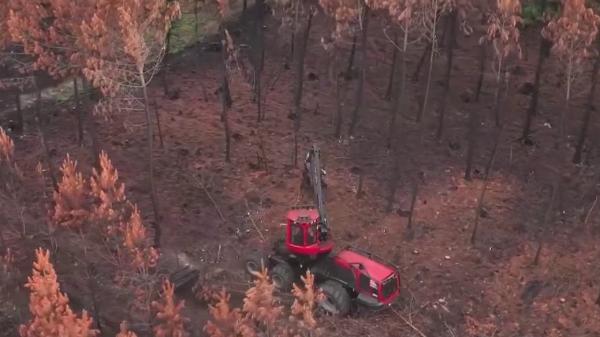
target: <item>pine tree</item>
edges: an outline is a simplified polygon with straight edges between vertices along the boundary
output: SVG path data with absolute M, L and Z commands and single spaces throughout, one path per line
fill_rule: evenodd
M 51 262 L 49 251 L 40 249 L 36 249 L 36 260 L 33 265 L 33 272 L 25 286 L 30 290 L 29 308 L 32 318 L 28 323 L 20 327 L 19 332 L 21 337 L 40 337 L 45 336 L 52 337 L 56 336 L 65 337 L 95 337 L 98 333 L 91 328 L 92 324 L 92 320 L 88 315 L 86 311 L 83 311 L 80 317 L 71 310 L 68 297 L 60 291 L 60 286 L 57 279 L 57 275 Z

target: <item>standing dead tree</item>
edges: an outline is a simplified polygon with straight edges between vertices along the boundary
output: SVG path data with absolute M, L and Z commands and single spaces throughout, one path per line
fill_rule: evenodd
M 577 164 L 582 161 L 582 155 L 588 132 L 591 121 L 592 113 L 595 109 L 594 101 L 595 101 L 597 89 L 598 75 L 600 71 L 600 38 L 596 37 L 597 43 L 595 61 L 592 70 L 590 85 L 587 97 L 586 106 L 586 110 L 584 118 L 582 121 L 581 127 L 577 142 L 573 159 L 573 162 Z
M 570 105 L 573 83 L 577 75 L 581 72 L 583 63 L 589 56 L 590 52 L 590 48 L 598 33 L 598 25 L 600 22 L 600 18 L 591 8 L 587 8 L 584 0 L 566 0 L 563 5 L 562 11 L 560 16 L 550 21 L 546 27 L 542 31 L 543 36 L 553 43 L 552 50 L 564 64 L 566 68 L 565 73 L 565 89 L 564 106 L 561 110 L 560 121 L 560 148 L 568 148 L 566 135 L 567 131 L 567 117 L 570 113 Z
M 496 86 L 494 96 L 494 113 L 495 123 L 498 128 L 501 124 L 500 116 L 502 101 L 502 79 L 505 78 L 505 92 L 508 88 L 508 83 L 509 69 L 506 64 L 509 57 L 515 54 L 520 58 L 522 53 L 519 41 L 520 37 L 518 26 L 522 20 L 520 16 L 521 10 L 521 4 L 519 0 L 498 0 L 496 11 L 492 13 L 488 16 L 488 26 L 486 36 L 481 39 L 482 44 L 484 39 L 490 42 L 493 47 L 495 54 L 494 66 L 496 82 Z
M 156 186 L 154 178 L 154 139 L 150 103 L 148 95 L 148 85 L 157 73 L 165 52 L 166 35 L 173 19 L 180 14 L 178 2 L 142 0 L 119 3 L 104 0 L 97 4 L 95 13 L 90 21 L 82 23 L 82 33 L 81 44 L 86 50 L 86 62 L 83 72 L 93 85 L 101 89 L 104 97 L 97 106 L 100 112 L 109 113 L 116 110 L 123 113 L 136 112 L 143 112 L 145 116 L 148 146 L 149 175 L 148 177 L 155 219 L 155 245 L 160 246 L 160 216 Z

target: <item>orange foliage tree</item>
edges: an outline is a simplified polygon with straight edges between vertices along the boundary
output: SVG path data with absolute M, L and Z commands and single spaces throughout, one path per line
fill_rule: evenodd
M 92 329 L 92 320 L 84 310 L 80 317 L 70 309 L 68 297 L 60 291 L 60 286 L 57 279 L 57 275 L 50 260 L 50 253 L 46 250 L 36 249 L 36 260 L 33 265 L 33 273 L 28 279 L 26 286 L 30 291 L 29 307 L 32 318 L 27 324 L 21 326 L 19 332 L 21 337 L 57 336 L 66 337 L 93 337 L 97 335 L 97 331 Z
M 82 175 L 77 169 L 77 162 L 72 160 L 68 153 L 60 169 L 62 173 L 62 177 L 58 185 L 58 189 L 53 193 L 54 209 L 52 216 L 52 221 L 54 225 L 68 227 L 72 229 L 81 230 L 84 223 L 88 220 L 90 213 L 87 206 L 88 193 L 88 187 L 85 180 Z
M 183 317 L 182 310 L 184 306 L 184 301 L 176 302 L 174 292 L 174 285 L 167 280 L 163 284 L 160 300 L 152 302 L 152 306 L 156 313 L 156 321 L 159 323 L 153 327 L 154 337 L 185 337 L 188 335 L 184 326 L 187 320 Z
M 508 57 L 515 55 L 521 59 L 520 34 L 518 27 L 522 21 L 521 14 L 521 4 L 519 0 L 497 0 L 496 7 L 496 11 L 489 15 L 486 36 L 481 39 L 480 44 L 484 39 L 491 42 L 495 55 L 495 61 L 496 87 L 494 97 L 494 113 L 496 126 L 501 126 L 500 115 L 502 78 L 504 75 L 505 81 L 508 81 L 508 68 L 506 65 Z M 508 88 L 508 83 L 505 87 Z
M 248 337 L 254 337 L 263 335 L 284 337 L 291 336 L 297 337 L 302 336 L 316 335 L 317 322 L 314 315 L 317 303 L 322 299 L 322 295 L 315 290 L 314 275 L 309 273 L 303 278 L 304 288 L 294 284 L 292 292 L 295 300 L 291 307 L 289 314 L 289 320 L 284 319 L 284 307 L 278 304 L 279 300 L 274 294 L 274 286 L 268 275 L 267 270 L 263 268 L 260 272 L 255 273 L 254 286 L 246 291 L 242 309 L 230 307 L 230 295 L 223 289 L 214 295 L 216 303 L 210 306 L 210 312 L 212 319 L 207 322 L 204 328 L 210 337 L 227 337 L 231 336 Z
M 566 66 L 565 77 L 565 107 L 561 111 L 560 134 L 561 148 L 566 147 L 566 117 L 570 109 L 570 105 L 572 85 L 576 76 L 581 70 L 582 64 L 589 56 L 591 50 L 591 46 L 598 33 L 598 25 L 600 22 L 600 17 L 596 14 L 592 8 L 587 8 L 584 0 L 564 0 L 561 16 L 552 19 L 542 31 L 543 36 L 553 42 L 552 50 Z

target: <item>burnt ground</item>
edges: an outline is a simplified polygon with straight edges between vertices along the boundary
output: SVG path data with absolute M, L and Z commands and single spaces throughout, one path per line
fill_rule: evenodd
M 599 292 L 597 262 L 598 217 L 594 211 L 585 225 L 584 220 L 597 194 L 598 149 L 591 145 L 587 152 L 585 165 L 569 167 L 568 180 L 546 228 L 541 227 L 550 194 L 558 154 L 554 148 L 562 102 L 561 67 L 553 57 L 543 76 L 539 114 L 535 120 L 532 147 L 518 141 L 529 96 L 517 90 L 525 83 L 533 81 L 539 39 L 536 27 L 523 33 L 525 56 L 511 78 L 510 94 L 501 115 L 505 125 L 485 201 L 476 244 L 469 242 L 482 183 L 480 174 L 471 182 L 463 180 L 467 143 L 468 113 L 474 109 L 481 118 L 475 161 L 476 171 L 483 172 L 493 146 L 495 131 L 492 113 L 494 76 L 488 68 L 480 103 L 463 99 L 474 88 L 478 74 L 476 36 L 459 38 L 443 140 L 434 139 L 445 59 L 443 51 L 435 61 L 431 109 L 427 112 L 423 145 L 418 147 L 420 137 L 414 116 L 418 108 L 417 94 L 423 91 L 425 73 L 409 87 L 410 103 L 399 120 L 394 153 L 384 148 L 390 102 L 382 99 L 387 84 L 391 51 L 378 23 L 373 24 L 369 40 L 369 62 L 364 109 L 355 138 L 334 139 L 335 87 L 327 82 L 327 62 L 319 39 L 332 28 L 322 15 L 316 19 L 308 50 L 300 155 L 315 141 L 322 148 L 329 181 L 328 210 L 338 248 L 350 244 L 368 249 L 400 267 L 404 295 L 398 310 L 427 336 L 598 336 L 600 307 L 594 304 Z M 251 220 L 271 242 L 283 235 L 279 225 L 287 209 L 299 202 L 300 170 L 292 166 L 293 122 L 289 117 L 294 79 L 292 70 L 282 70 L 287 49 L 278 33 L 276 20 L 268 20 L 265 82 L 271 83 L 280 74 L 276 83 L 266 92 L 265 121 L 258 125 L 250 86 L 237 75 L 232 80 L 233 107 L 229 114 L 233 134 L 231 163 L 224 162 L 224 141 L 219 100 L 215 93 L 219 86 L 218 53 L 191 48 L 172 59 L 169 83 L 180 92 L 175 100 L 164 96 L 159 80 L 149 90 L 158 107 L 165 145 L 155 151 L 156 176 L 163 219 L 162 251 L 183 252 L 205 273 L 223 271 L 224 284 L 237 291 L 244 291 L 240 257 L 261 242 Z M 98 124 L 100 142 L 118 168 L 130 199 L 138 203 L 149 224 L 152 216 L 147 176 L 144 119 L 139 113 L 117 115 Z M 68 152 L 78 160 L 83 171 L 90 172 L 91 156 L 88 138 L 85 148 L 76 147 L 76 120 L 73 110 L 48 104 L 48 139 L 56 166 Z M 390 311 L 366 313 L 337 322 L 324 322 L 332 335 L 408 336 L 417 334 Z M 17 159 L 25 172 L 32 172 L 43 156 L 32 126 L 16 143 Z M 586 67 L 575 89 L 575 99 L 568 121 L 569 140 L 573 143 L 581 121 L 589 73 Z M 206 307 L 184 293 L 194 334 L 202 336 L 201 327 L 207 317 Z M 414 238 L 407 238 L 407 211 L 410 206 L 413 177 L 418 170 L 423 172 L 414 215 Z M 268 172 L 256 166 L 260 133 L 263 137 L 268 163 Z M 344 134 L 353 105 L 353 80 L 344 103 Z M 395 176 L 399 185 L 392 212 L 386 212 L 387 197 Z M 414 45 L 409 54 L 409 69 L 414 69 L 424 45 Z M 359 200 L 355 195 L 358 179 L 356 167 L 364 172 L 364 195 Z M 532 265 L 539 237 L 546 240 L 539 265 Z M 43 221 L 45 209 L 32 209 L 32 221 Z M 594 123 L 589 144 L 597 144 L 598 123 Z M 42 194 L 29 197 L 33 205 L 43 203 Z M 24 261 L 24 271 L 29 270 L 30 261 Z

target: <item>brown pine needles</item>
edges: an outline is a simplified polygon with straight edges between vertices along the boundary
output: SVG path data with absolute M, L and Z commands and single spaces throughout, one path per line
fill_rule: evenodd
M 323 294 L 316 291 L 316 288 L 314 283 L 315 277 L 310 271 L 307 271 L 306 275 L 301 277 L 305 287 L 302 288 L 294 283 L 293 286 L 292 293 L 295 298 L 291 308 L 292 317 L 299 317 L 304 327 L 312 329 L 318 325 L 314 315 L 316 307 L 319 301 L 323 299 Z
M 13 141 L 8 135 L 2 127 L 0 127 L 0 161 L 11 162 L 14 154 L 14 143 Z
M 67 227 L 73 229 L 81 229 L 85 222 L 89 217 L 90 213 L 86 204 L 88 193 L 86 182 L 82 175 L 77 169 L 77 162 L 72 160 L 68 153 L 60 169 L 62 173 L 62 178 L 58 185 L 58 190 L 53 192 L 53 199 L 55 204 L 52 216 L 52 221 L 55 225 Z
M 93 337 L 99 333 L 91 328 L 92 320 L 84 310 L 80 318 L 70 309 L 68 297 L 60 291 L 60 286 L 58 282 L 56 273 L 50 259 L 50 253 L 46 250 L 36 249 L 36 260 L 33 265 L 33 272 L 25 286 L 30 290 L 30 300 L 29 307 L 32 318 L 26 325 L 21 325 L 19 332 L 21 337 L 59 336 L 64 337 Z
M 154 337 L 185 337 L 188 335 L 185 329 L 186 320 L 181 313 L 184 306 L 184 301 L 176 301 L 174 293 L 175 290 L 173 284 L 166 280 L 162 286 L 162 291 L 160 299 L 152 302 L 152 308 L 156 311 L 155 320 L 159 323 L 153 327 Z

